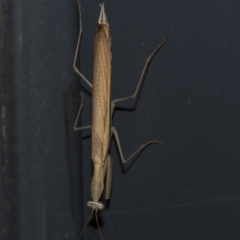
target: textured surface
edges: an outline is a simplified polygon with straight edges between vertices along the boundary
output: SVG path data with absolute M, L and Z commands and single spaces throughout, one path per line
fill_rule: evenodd
M 127 158 L 140 144 L 153 139 L 162 140 L 163 146 L 152 145 L 142 153 L 127 173 L 123 173 L 114 140 L 111 149 L 114 165 L 113 190 L 109 207 L 100 214 L 103 235 L 105 240 L 117 239 L 195 239 L 238 239 L 240 232 L 239 224 L 240 190 L 240 126 L 240 101 L 239 97 L 240 87 L 239 53 L 240 29 L 239 1 L 160 1 L 156 0 L 142 1 L 119 1 L 105 0 L 105 7 L 112 34 L 113 70 L 113 99 L 130 95 L 134 91 L 143 66 L 147 57 L 169 32 L 171 37 L 152 62 L 137 100 L 122 104 L 121 107 L 129 107 L 129 111 L 115 111 L 113 124 L 118 131 L 124 153 Z M 88 136 L 90 130 L 73 134 L 72 129 L 80 101 L 79 93 L 80 89 L 79 79 L 72 69 L 72 65 L 78 30 L 77 4 L 73 1 L 33 1 L 21 0 L 10 6 L 12 21 L 9 26 L 11 33 L 7 38 L 8 48 L 12 56 L 8 59 L 8 53 L 1 54 L 1 69 L 3 62 L 7 68 L 7 75 L 1 79 L 1 92 L 6 83 L 8 88 L 1 97 L 1 115 L 7 102 L 10 116 L 1 118 L 1 157 L 1 203 L 11 200 L 13 209 L 11 215 L 7 215 L 9 209 L 1 206 L 4 213 L 0 220 L 1 228 L 1 239 L 6 240 L 18 239 L 22 240 L 39 239 L 75 239 L 90 211 L 85 204 L 90 200 L 90 187 L 92 172 L 90 138 L 83 139 L 81 152 L 81 136 Z M 82 0 L 83 22 L 83 36 L 81 48 L 81 69 L 88 79 L 92 80 L 93 44 L 100 9 L 98 0 L 87 1 Z M 91 97 L 88 86 L 83 83 L 85 99 L 81 125 L 88 125 L 91 121 Z M 85 239 L 99 239 L 99 234 L 93 223 L 86 231 Z M 9 229 L 14 230 L 9 238 L 6 233 Z M 12 166 L 5 168 L 8 158 Z M 7 142 L 4 133 L 7 126 Z M 84 161 L 81 167 L 81 155 Z M 80 186 L 82 177 L 84 186 Z M 83 207 L 84 217 L 81 211 Z
M 111 40 L 109 32 L 110 32 L 109 26 L 101 24 L 99 26 L 95 37 L 94 44 L 93 79 L 93 87 L 92 91 L 93 95 L 92 106 L 92 137 L 92 160 L 99 163 L 103 164 L 106 159 L 108 153 L 109 147 L 109 142 L 111 127 L 111 62 Z

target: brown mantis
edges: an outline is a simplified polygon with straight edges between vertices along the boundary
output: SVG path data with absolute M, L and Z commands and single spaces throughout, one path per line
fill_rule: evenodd
M 91 128 L 92 144 L 92 156 L 94 172 L 91 185 L 91 194 L 92 200 L 86 204 L 93 210 L 83 230 L 78 239 L 80 239 L 94 212 L 101 239 L 102 237 L 96 213 L 104 208 L 103 204 L 100 200 L 102 196 L 104 188 L 104 179 L 106 183 L 105 188 L 105 198 L 109 200 L 112 186 L 112 162 L 109 150 L 112 136 L 114 136 L 116 141 L 122 163 L 125 163 L 145 148 L 151 144 L 161 144 L 161 142 L 155 141 L 149 141 L 138 148 L 129 158 L 125 159 L 123 155 L 117 131 L 112 125 L 112 117 L 116 103 L 136 98 L 148 67 L 154 56 L 167 40 L 169 36 L 166 37 L 163 41 L 153 52 L 147 59 L 135 91 L 133 95 L 111 101 L 111 62 L 112 58 L 111 49 L 111 38 L 109 25 L 105 13 L 104 4 L 100 4 L 101 9 L 94 44 L 93 78 L 93 83 L 92 85 L 76 66 L 77 57 L 81 38 L 82 27 L 80 4 L 77 0 L 78 4 L 79 14 L 80 30 L 75 54 L 74 58 L 73 67 L 76 72 L 92 89 L 92 125 L 81 127 L 77 127 L 77 123 L 83 106 L 83 95 L 81 94 L 82 99 L 77 117 L 74 126 L 74 130 L 81 130 Z

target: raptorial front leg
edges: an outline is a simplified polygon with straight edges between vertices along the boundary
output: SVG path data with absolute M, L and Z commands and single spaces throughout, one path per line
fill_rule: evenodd
M 112 187 L 113 175 L 113 162 L 110 155 L 108 155 L 106 159 L 104 168 L 105 176 L 105 197 L 107 200 L 110 199 Z
M 111 131 L 114 136 L 116 140 L 117 145 L 119 152 L 122 163 L 126 163 L 127 162 L 137 154 L 141 152 L 143 150 L 148 146 L 152 144 L 157 144 L 162 145 L 162 143 L 158 141 L 154 140 L 155 141 L 150 141 L 146 143 L 141 146 L 132 154 L 126 159 L 124 158 L 123 153 L 122 151 L 120 142 L 117 131 L 113 126 L 111 129 Z
M 83 106 L 83 102 L 84 96 L 83 97 L 82 93 L 80 93 L 81 97 L 81 102 L 80 107 L 78 112 L 77 117 L 75 121 L 74 127 L 74 131 L 76 131 L 86 129 L 91 128 L 91 125 L 86 126 L 82 127 L 77 127 L 77 125 L 79 118 L 81 114 L 81 111 Z

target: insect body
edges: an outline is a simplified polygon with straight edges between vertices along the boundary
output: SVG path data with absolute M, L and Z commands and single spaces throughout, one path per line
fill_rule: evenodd
M 101 13 L 99 18 L 97 32 L 95 37 L 94 48 L 93 76 L 92 105 L 92 158 L 94 166 L 94 172 L 91 189 L 92 189 L 92 201 L 88 202 L 88 206 L 94 208 L 103 207 L 99 201 L 104 187 L 103 185 L 105 172 L 108 168 L 111 163 L 110 157 L 108 154 L 110 144 L 111 132 L 111 57 L 111 39 L 109 26 L 104 11 L 104 7 L 105 6 L 101 5 Z
M 90 83 L 78 69 L 76 66 L 76 62 L 82 30 L 81 23 L 81 18 L 80 5 L 78 2 L 80 21 L 80 32 L 73 66 L 78 75 L 92 88 L 92 125 L 83 127 L 77 127 L 77 123 L 80 115 L 83 103 L 83 95 L 78 115 L 74 126 L 74 130 L 82 130 L 87 128 L 91 128 L 92 134 L 92 157 L 94 172 L 91 185 L 91 194 L 92 200 L 86 204 L 93 210 L 79 238 L 79 240 L 83 232 L 94 212 L 99 229 L 97 217 L 97 212 L 103 209 L 104 207 L 100 199 L 101 199 L 104 188 L 104 181 L 106 178 L 105 194 L 105 198 L 109 200 L 110 196 L 112 183 L 112 162 L 111 157 L 109 154 L 109 150 L 112 134 L 115 137 L 121 160 L 124 163 L 129 160 L 144 149 L 146 147 L 151 144 L 161 144 L 161 142 L 155 141 L 151 141 L 144 144 L 135 151 L 129 158 L 125 159 L 122 152 L 117 130 L 112 125 L 112 116 L 114 109 L 116 103 L 124 101 L 136 97 L 145 74 L 150 62 L 154 56 L 167 40 L 168 35 L 164 40 L 148 58 L 144 67 L 134 94 L 128 97 L 114 100 L 111 103 L 111 62 L 112 58 L 111 49 L 111 37 L 109 25 L 106 16 L 103 3 L 100 5 L 101 9 L 94 44 L 93 80 L 93 84 Z M 101 233 L 99 228 L 100 235 L 102 239 Z

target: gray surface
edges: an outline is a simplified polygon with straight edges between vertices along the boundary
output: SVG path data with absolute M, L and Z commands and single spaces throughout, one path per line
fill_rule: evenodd
M 81 138 L 72 131 L 75 116 L 78 109 L 80 99 L 79 96 L 80 86 L 78 78 L 73 72 L 72 65 L 78 31 L 76 1 L 59 3 L 59 1 L 16 1 L 10 8 L 9 27 L 12 35 L 5 42 L 5 48 L 10 47 L 6 55 L 10 60 L 4 62 L 4 67 L 8 67 L 7 75 L 1 79 L 1 88 L 2 92 L 1 111 L 3 121 L 1 139 L 4 145 L 3 154 L 3 193 L 4 209 L 3 213 L 4 221 L 1 232 L 1 239 L 74 239 L 82 224 L 81 204 Z M 7 45 L 12 39 L 12 46 Z
M 125 156 L 127 156 L 140 145 L 148 140 L 157 139 L 163 142 L 163 146 L 151 146 L 142 153 L 128 172 L 124 173 L 113 141 L 111 154 L 114 161 L 114 177 L 112 197 L 108 208 L 100 214 L 101 228 L 105 239 L 237 239 L 239 232 L 240 181 L 239 176 L 240 167 L 239 134 L 240 110 L 239 91 L 239 52 L 240 30 L 239 1 L 220 2 L 216 1 L 140 1 L 136 2 L 106 0 L 105 4 L 107 16 L 112 30 L 113 44 L 113 98 L 127 96 L 133 92 L 146 58 L 169 32 L 172 36 L 155 58 L 150 67 L 139 97 L 136 102 L 131 101 L 120 106 L 131 108 L 136 107 L 134 111 L 115 111 L 113 125 L 117 128 Z M 74 1 L 46 1 L 42 2 L 20 1 L 13 7 L 13 49 L 11 62 L 13 71 L 9 70 L 10 79 L 2 78 L 1 87 L 7 83 L 9 92 L 2 96 L 1 111 L 7 102 L 10 115 L 8 122 L 8 149 L 1 149 L 3 158 L 1 165 L 4 171 L 3 180 L 13 179 L 13 195 L 9 194 L 6 182 L 2 182 L 3 201 L 9 198 L 17 211 L 11 210 L 11 215 L 7 214 L 8 209 L 4 208 L 5 224 L 2 231 L 3 239 L 75 239 L 90 212 L 85 203 L 90 199 L 91 164 L 90 153 L 90 138 L 83 139 L 81 153 L 81 135 L 86 137 L 89 132 L 73 133 L 72 128 L 80 100 L 79 95 L 80 87 L 79 80 L 72 70 L 72 63 L 78 30 L 77 5 Z M 81 48 L 81 70 L 91 80 L 93 39 L 100 10 L 98 1 L 82 1 L 83 21 L 83 36 Z M 83 90 L 85 97 L 82 125 L 88 125 L 91 120 L 90 110 L 91 96 Z M 100 239 L 97 230 L 92 223 L 86 232 L 86 239 Z M 7 159 L 12 163 L 11 168 L 5 168 Z M 7 94 L 11 96 L 10 103 L 6 99 Z M 9 237 L 5 232 L 13 229 Z M 11 221 L 6 222 L 7 216 Z

